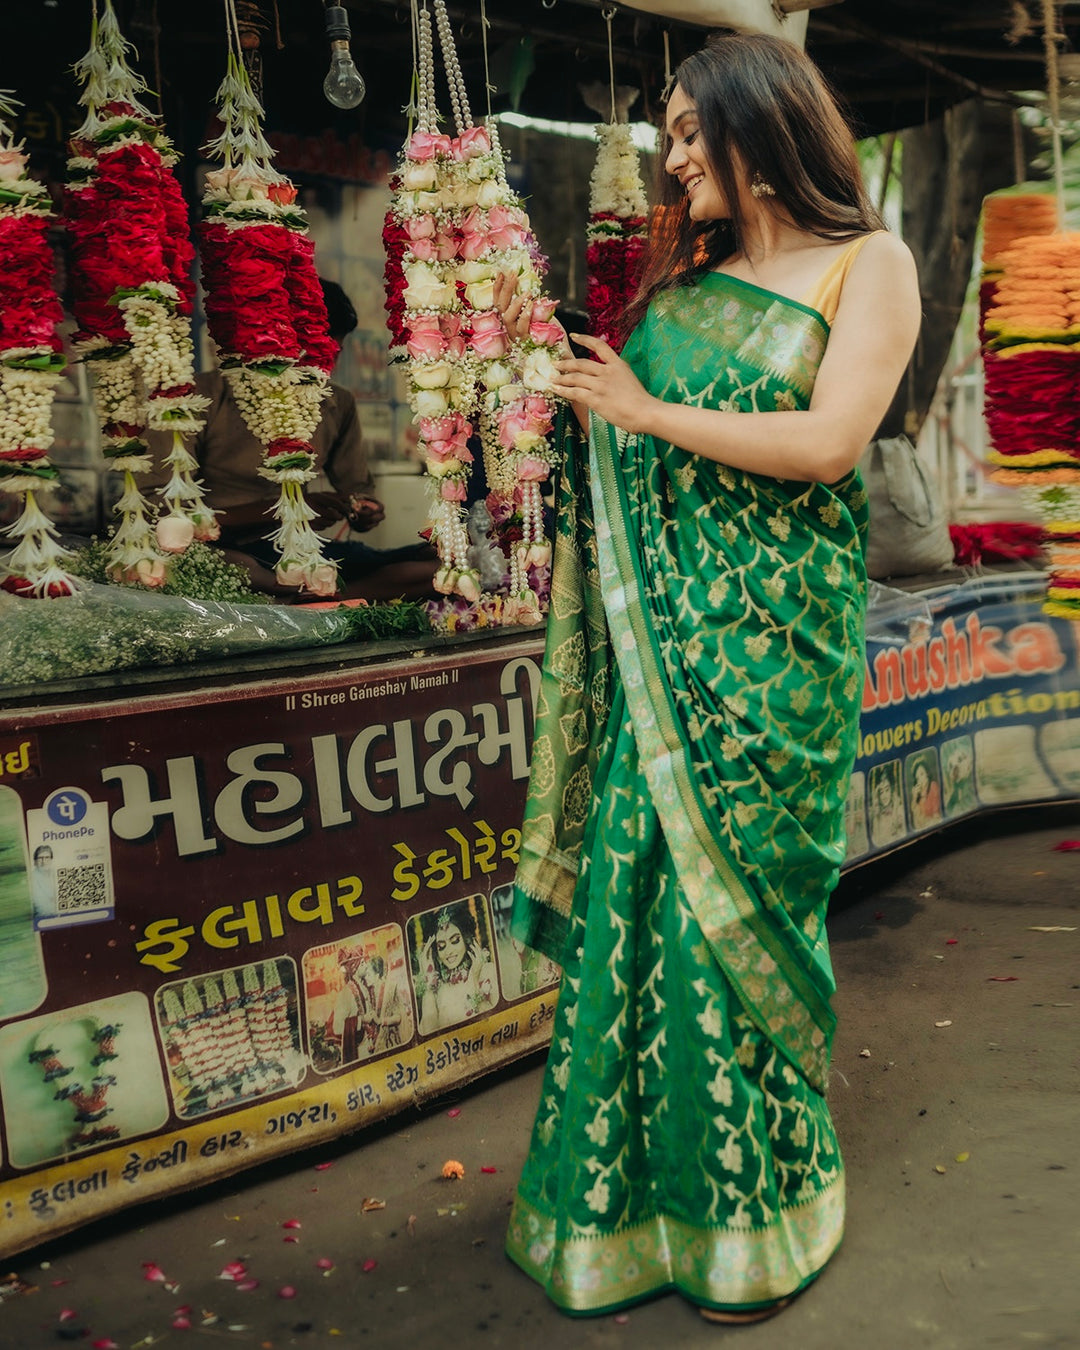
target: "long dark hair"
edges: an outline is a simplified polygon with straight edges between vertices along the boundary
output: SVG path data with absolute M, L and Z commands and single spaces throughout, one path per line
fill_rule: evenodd
M 867 195 L 852 135 L 820 71 L 802 51 L 784 39 L 760 35 L 719 34 L 678 66 L 674 80 L 696 107 L 703 148 L 731 211 L 729 219 L 695 222 L 688 216 L 688 199 L 679 182 L 663 169 L 672 141 L 666 133 L 662 138 L 657 191 L 659 227 L 654 227 L 637 294 L 623 316 L 624 337 L 642 319 L 652 298 L 663 289 L 692 282 L 741 249 L 744 233 L 733 150 L 751 174 L 758 174 L 775 189 L 775 196 L 764 199 L 784 211 L 801 231 L 839 240 L 883 228 L 881 217 Z

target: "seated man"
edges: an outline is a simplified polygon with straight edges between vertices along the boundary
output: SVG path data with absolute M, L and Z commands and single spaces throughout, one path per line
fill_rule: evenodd
M 278 486 L 259 474 L 264 449 L 248 429 L 220 371 L 197 375 L 198 390 L 212 400 L 205 412 L 206 424 L 188 447 L 198 462 L 207 505 L 216 512 L 221 531 L 219 544 L 230 560 L 247 568 L 255 590 L 287 597 L 308 598 L 295 587 L 282 585 L 274 575 L 279 555 L 267 536 L 277 527 L 272 512 L 278 496 Z M 312 439 L 319 470 L 334 490 L 306 492 L 306 499 L 318 514 L 311 524 L 318 531 L 344 520 L 353 532 L 369 531 L 384 519 L 384 508 L 374 495 L 374 481 L 367 461 L 352 393 L 332 383 L 323 404 L 322 417 Z M 397 549 L 377 550 L 359 541 L 328 539 L 323 543 L 324 556 L 338 564 L 343 597 L 379 601 L 433 598 L 432 580 L 437 562 L 436 550 L 422 541 Z M 357 325 L 356 313 L 344 290 L 334 282 L 322 281 L 332 335 L 340 344 Z

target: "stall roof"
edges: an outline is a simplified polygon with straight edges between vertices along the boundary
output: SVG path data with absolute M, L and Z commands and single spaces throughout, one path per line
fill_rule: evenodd
M 977 94 L 1009 102 L 1021 91 L 1041 90 L 1045 84 L 1043 40 L 1034 0 L 817 0 L 809 18 L 807 46 L 848 105 L 857 130 L 865 135 L 921 123 L 957 101 Z M 497 90 L 492 106 L 556 120 L 589 121 L 595 117 L 579 93 L 581 84 L 608 83 L 608 13 L 617 82 L 642 88 L 634 116 L 656 117 L 665 74 L 665 32 L 673 64 L 701 43 L 707 30 L 600 0 L 483 0 L 488 20 L 488 73 Z M 304 132 L 328 126 L 397 135 L 409 92 L 412 44 L 408 0 L 348 0 L 355 58 L 369 86 L 368 98 L 354 114 L 333 114 L 320 93 L 327 51 L 319 0 L 239 0 L 239 7 L 262 15 L 267 102 L 272 121 Z M 141 50 L 140 69 L 163 89 L 167 104 L 182 104 L 185 117 L 199 117 L 223 72 L 222 0 L 114 0 L 124 29 Z M 25 0 L 5 21 L 5 42 L 0 50 L 0 88 L 12 88 L 29 103 L 75 103 L 70 65 L 87 47 L 90 0 Z M 486 112 L 484 52 L 481 40 L 481 0 L 448 0 L 474 113 Z M 1067 0 L 1059 9 L 1066 57 L 1080 40 L 1080 0 Z

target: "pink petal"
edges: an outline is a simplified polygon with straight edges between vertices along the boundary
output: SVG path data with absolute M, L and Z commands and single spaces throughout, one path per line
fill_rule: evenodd
M 174 1318 L 171 1324 L 173 1329 L 190 1329 L 192 1325 L 190 1319 L 185 1316 L 179 1316 Z
M 283 1238 L 283 1242 L 288 1243 L 292 1243 L 294 1244 L 299 1243 L 300 1239 L 294 1235 L 287 1235 Z
M 362 1267 L 363 1273 L 369 1273 L 375 1270 L 378 1264 L 377 1260 L 369 1258 L 363 1262 Z
M 297 1219 L 291 1219 L 284 1222 L 281 1226 L 285 1229 L 298 1229 L 302 1227 L 301 1221 Z
M 1063 840 L 1053 846 L 1054 851 L 1071 851 L 1080 850 L 1080 840 Z
M 257 1279 L 249 1278 L 238 1281 L 236 1286 L 239 1291 L 249 1292 L 259 1287 L 259 1282 Z
M 315 1264 L 318 1269 L 326 1270 L 330 1270 L 335 1267 L 335 1263 L 329 1258 L 322 1257 L 316 1260 Z
M 945 945 L 958 945 L 958 939 L 947 939 Z
M 488 1174 L 495 1174 L 498 1170 L 492 1166 L 483 1166 L 479 1169 L 481 1173 Z
M 451 1108 L 446 1113 L 449 1118 L 454 1118 L 458 1117 L 461 1113 L 461 1108 Z
M 67 1308 L 60 1310 L 59 1317 L 59 1321 L 63 1322 L 75 1319 L 78 1315 L 76 1311 L 72 1309 Z
M 192 1305 L 180 1305 L 174 1311 L 174 1315 L 179 1316 L 186 1316 L 192 1312 Z
M 315 1165 L 314 1170 L 319 1171 L 323 1171 L 327 1170 L 333 1166 L 333 1162 L 323 1162 Z
M 616 1314 L 613 1319 L 617 1325 L 625 1325 L 629 1322 L 629 1318 L 627 1314 Z
M 165 1274 L 161 1268 L 154 1262 L 143 1262 L 142 1267 L 145 1273 L 143 1278 L 149 1281 L 164 1282 L 166 1278 Z
M 118 1344 L 110 1338 L 106 1337 L 97 1339 L 92 1342 L 91 1350 L 119 1350 Z
M 62 1286 L 68 1283 L 69 1281 L 65 1279 L 57 1279 L 50 1281 L 50 1286 L 55 1288 Z
M 246 1267 L 242 1262 L 236 1261 L 225 1264 L 218 1278 L 236 1281 L 242 1278 L 246 1275 Z
M 278 1292 L 278 1297 L 285 1299 L 291 1299 L 295 1297 L 297 1292 L 294 1286 L 287 1285 L 280 1288 Z

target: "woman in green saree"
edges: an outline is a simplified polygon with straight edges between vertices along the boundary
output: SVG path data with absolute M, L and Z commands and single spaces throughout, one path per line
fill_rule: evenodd
M 547 643 L 514 922 L 517 936 L 560 960 L 565 974 L 532 1143 L 511 1216 L 508 1254 L 574 1315 L 607 1312 L 674 1288 L 714 1320 L 749 1321 L 771 1314 L 817 1276 L 842 1238 L 844 1170 L 824 1095 L 834 1019 L 824 912 L 844 855 L 843 810 L 855 750 L 863 674 L 865 496 L 854 465 L 885 412 L 913 346 L 920 316 L 911 257 L 868 205 L 850 138 L 812 63 L 787 42 L 726 36 L 680 65 L 667 109 L 665 161 L 674 226 L 652 250 L 622 356 L 598 339 L 576 338 L 592 359 L 564 358 L 556 387 L 588 429 L 588 458 L 566 431 Z M 509 331 L 523 332 L 529 313 L 507 284 L 498 296 Z

